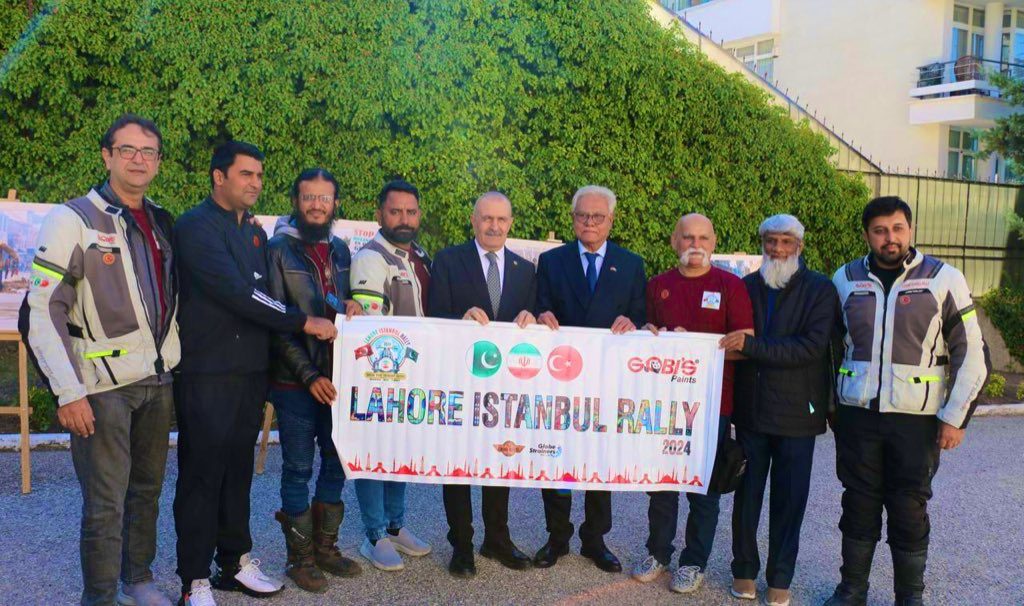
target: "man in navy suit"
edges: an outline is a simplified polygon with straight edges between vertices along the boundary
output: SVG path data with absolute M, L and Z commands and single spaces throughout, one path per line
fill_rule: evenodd
M 432 317 L 472 320 L 485 325 L 491 320 L 517 323 L 521 327 L 537 323 L 532 313 L 536 295 L 536 278 L 533 264 L 504 247 L 512 222 L 512 208 L 507 196 L 498 192 L 487 192 L 477 200 L 471 218 L 475 238 L 469 242 L 444 249 L 435 256 L 431 273 L 432 281 L 428 299 L 428 315 Z M 516 547 L 507 528 L 509 487 L 485 486 L 482 490 L 482 513 L 486 530 L 480 553 L 485 557 L 495 559 L 508 568 L 521 570 L 530 567 L 530 558 Z M 470 485 L 445 485 L 442 490 L 449 528 L 448 539 L 454 548 L 449 568 L 450 573 L 457 578 L 470 578 L 476 574 L 473 551 L 472 505 Z
M 537 320 L 556 331 L 560 325 L 610 329 L 615 335 L 629 332 L 645 324 L 645 297 L 646 279 L 643 261 L 639 256 L 608 241 L 614 218 L 616 195 L 608 188 L 592 185 L 577 190 L 572 199 L 572 218 L 577 240 L 544 253 L 539 258 L 537 278 Z M 580 527 L 581 555 L 590 558 L 599 569 L 609 572 L 621 572 L 621 563 L 604 543 L 603 537 L 611 529 L 611 497 L 608 491 L 587 491 L 585 505 L 585 521 Z M 533 559 L 537 567 L 553 567 L 559 557 L 568 553 L 568 544 L 574 529 L 570 520 L 571 491 L 543 489 L 543 496 L 549 539 Z

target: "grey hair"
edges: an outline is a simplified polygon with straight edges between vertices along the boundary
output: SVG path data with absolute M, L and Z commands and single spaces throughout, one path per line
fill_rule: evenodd
M 598 195 L 604 197 L 608 203 L 609 213 L 614 213 L 617 200 L 615 193 L 611 190 L 605 187 L 597 185 L 588 185 L 578 189 L 573 196 L 571 206 L 572 213 L 576 211 L 579 200 L 588 195 Z
M 771 233 L 787 234 L 796 238 L 802 242 L 804 238 L 805 228 L 795 216 L 787 214 L 779 214 L 768 217 L 764 220 L 759 227 L 759 236 L 763 238 L 766 234 Z
M 503 200 L 508 203 L 511 210 L 512 204 L 509 198 L 502 192 L 494 190 L 486 192 L 477 198 L 472 209 L 474 213 L 478 212 L 478 209 L 481 202 L 487 199 L 496 198 Z

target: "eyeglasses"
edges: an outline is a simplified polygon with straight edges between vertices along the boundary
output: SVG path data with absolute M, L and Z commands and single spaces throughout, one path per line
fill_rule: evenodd
M 117 151 L 121 159 L 128 160 L 134 159 L 137 153 L 141 153 L 143 159 L 147 161 L 152 161 L 160 156 L 160 152 L 158 149 L 149 147 L 139 148 L 129 145 L 123 145 L 110 148 Z
M 326 204 L 332 204 L 335 200 L 334 196 L 328 195 L 304 194 L 300 196 L 301 201 L 306 202 L 314 202 L 314 201 Z
M 609 216 L 604 214 L 590 214 L 579 212 L 572 213 L 574 221 L 586 225 L 601 226 Z

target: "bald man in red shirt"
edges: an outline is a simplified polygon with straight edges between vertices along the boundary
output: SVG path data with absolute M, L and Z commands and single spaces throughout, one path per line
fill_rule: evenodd
M 707 217 L 699 214 L 688 214 L 679 219 L 671 238 L 672 246 L 679 256 L 679 266 L 650 279 L 646 291 L 648 328 L 656 334 L 661 330 L 686 331 L 725 334 L 737 331 L 748 331 L 753 336 L 752 304 L 741 278 L 709 264 L 717 241 L 713 225 Z M 688 492 L 689 510 L 685 534 L 685 546 L 671 584 L 672 591 L 687 593 L 696 591 L 702 584 L 717 526 L 720 494 L 708 492 L 707 496 Z M 679 499 L 678 491 L 650 492 L 648 558 L 636 565 L 632 578 L 642 582 L 651 582 L 667 570 L 674 550 L 672 542 L 676 534 Z M 729 431 L 732 406 L 734 363 L 728 360 L 742 359 L 737 353 L 729 352 L 726 357 L 723 379 L 718 442 L 720 446 Z

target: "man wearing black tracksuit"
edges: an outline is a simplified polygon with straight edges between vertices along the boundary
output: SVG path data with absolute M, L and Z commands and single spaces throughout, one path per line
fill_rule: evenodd
M 249 555 L 252 545 L 249 529 L 250 495 L 254 454 L 266 393 L 271 332 L 305 332 L 328 340 L 335 334 L 333 324 L 321 318 L 312 318 L 271 298 L 267 293 L 266 235 L 249 212 L 262 188 L 262 153 L 252 145 L 231 141 L 215 150 L 211 166 L 212 195 L 178 219 L 175 229 L 175 251 L 179 259 L 181 285 L 179 321 L 182 341 L 182 358 L 176 388 L 179 475 L 174 503 L 179 575 L 183 581 L 182 604 L 214 604 L 210 588 L 210 562 L 215 553 L 219 570 L 212 587 L 259 596 L 280 592 L 281 583 L 263 575 Z

